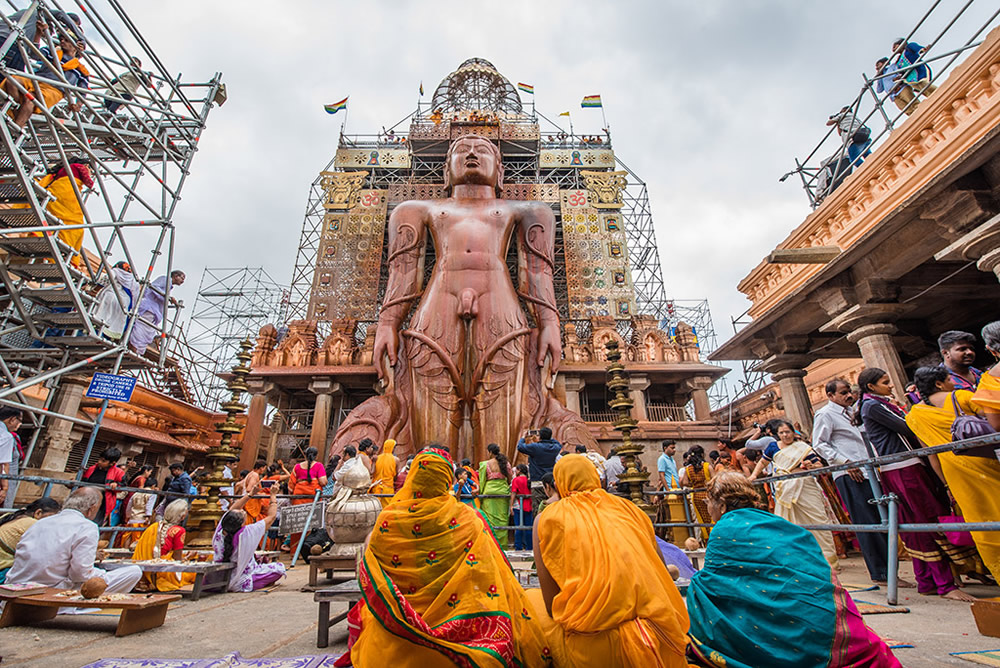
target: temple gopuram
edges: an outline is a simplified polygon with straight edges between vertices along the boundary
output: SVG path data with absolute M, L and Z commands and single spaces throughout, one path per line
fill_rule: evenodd
M 666 300 L 644 185 L 617 160 L 609 131 L 597 136 L 572 136 L 550 123 L 552 131 L 542 131 L 538 112 L 523 102 L 514 86 L 487 61 L 472 58 L 448 75 L 410 118 L 408 128 L 394 128 L 376 135 L 341 135 L 336 155 L 313 183 L 291 290 L 290 318 L 259 330 L 248 380 L 251 397 L 240 467 L 245 467 L 258 456 L 270 460 L 299 456 L 305 447 L 316 446 L 323 461 L 355 408 L 385 391 L 375 366 L 376 331 L 383 303 L 396 304 L 388 278 L 395 257 L 388 229 L 396 207 L 411 200 L 440 201 L 447 197 L 445 160 L 456 138 L 483 138 L 497 148 L 503 165 L 498 200 L 541 203 L 555 221 L 550 275 L 558 321 L 563 355 L 547 391 L 585 423 L 586 438 L 605 452 L 616 440 L 606 381 L 607 343 L 614 340 L 623 352 L 639 426 L 632 439 L 651 442 L 667 438 L 708 444 L 719 435 L 710 413 L 708 389 L 727 369 L 703 362 L 694 328 L 670 316 L 670 303 Z M 517 286 L 525 247 L 508 239 L 504 252 L 510 281 Z M 436 262 L 435 243 L 427 243 L 419 262 L 424 286 L 433 280 Z M 524 311 L 535 321 L 539 299 L 518 290 Z M 399 328 L 410 326 L 406 315 Z

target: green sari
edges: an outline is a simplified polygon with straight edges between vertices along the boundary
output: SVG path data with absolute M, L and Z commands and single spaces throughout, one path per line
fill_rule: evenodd
M 491 479 L 488 464 L 491 460 L 487 460 L 480 463 L 479 467 L 480 495 L 503 495 L 503 498 L 479 498 L 480 509 L 487 519 L 491 527 L 508 526 L 511 487 L 507 479 L 499 471 L 491 475 L 498 476 Z M 503 549 L 508 549 L 508 530 L 494 531 L 497 540 Z

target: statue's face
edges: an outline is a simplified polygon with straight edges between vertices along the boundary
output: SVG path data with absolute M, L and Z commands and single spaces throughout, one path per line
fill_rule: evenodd
M 482 139 L 461 139 L 453 146 L 447 167 L 450 174 L 450 182 L 452 186 L 459 184 L 488 185 L 496 187 L 499 180 L 500 164 L 494 152 L 494 148 L 488 140 Z

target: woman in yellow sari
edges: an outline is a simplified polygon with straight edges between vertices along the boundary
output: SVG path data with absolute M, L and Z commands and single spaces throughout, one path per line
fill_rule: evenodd
M 922 367 L 915 372 L 914 380 L 922 401 L 914 405 L 906 417 L 906 423 L 925 446 L 931 447 L 952 442 L 951 427 L 959 412 L 969 415 L 983 413 L 974 403 L 974 394 L 966 390 L 957 390 L 947 369 L 943 367 Z M 966 450 L 966 454 L 944 452 L 937 454 L 937 460 L 945 481 L 966 522 L 996 521 L 1000 516 L 1000 462 L 989 450 L 979 457 Z M 1000 532 L 971 532 L 971 536 L 986 567 L 996 579 L 1000 579 Z
M 982 409 L 986 418 L 995 431 L 1000 432 L 1000 361 L 981 376 L 979 383 L 972 400 L 974 404 Z M 981 334 L 987 349 L 996 359 L 1000 360 L 1000 321 L 995 321 L 983 327 Z
M 826 504 L 822 489 L 816 479 L 811 477 L 800 477 L 773 482 L 776 515 L 792 523 L 802 525 L 834 523 Z M 779 476 L 823 466 L 809 444 L 797 439 L 793 426 L 785 420 L 774 420 L 767 424 L 776 426 L 777 441 L 766 447 L 749 480 L 755 480 L 769 460 L 772 464 L 774 476 Z M 816 539 L 826 559 L 834 569 L 839 569 L 839 560 L 831 531 L 809 531 Z
M 541 590 L 529 590 L 529 597 L 543 612 L 540 616 L 552 652 L 564 655 L 568 666 L 632 667 L 686 668 L 685 651 L 689 620 L 685 604 L 667 570 L 656 543 L 651 521 L 636 505 L 601 489 L 599 476 L 591 460 L 581 455 L 565 455 L 556 463 L 553 474 L 560 498 L 537 517 L 533 534 L 535 559 Z
M 397 474 L 398 461 L 393 453 L 396 443 L 395 439 L 387 439 L 384 443 L 382 452 L 375 461 L 374 481 L 371 493 L 393 495 L 395 490 L 394 482 Z M 387 507 L 392 499 L 391 496 L 378 497 L 383 508 Z
M 188 502 L 183 499 L 177 499 L 166 506 L 162 520 L 147 527 L 136 544 L 132 559 L 138 561 L 146 561 L 156 559 L 181 560 L 186 530 L 181 526 L 188 514 Z M 196 577 L 196 573 L 169 573 L 144 573 L 143 580 L 147 590 L 155 590 L 163 592 L 169 592 L 194 583 Z
M 363 600 L 360 634 L 351 648 L 351 661 L 356 668 L 395 666 L 449 666 L 503 668 L 562 665 L 547 647 L 538 620 L 543 611 L 533 609 L 483 516 L 449 494 L 455 468 L 446 451 L 432 446 L 415 456 L 404 486 L 380 514 L 358 570 Z

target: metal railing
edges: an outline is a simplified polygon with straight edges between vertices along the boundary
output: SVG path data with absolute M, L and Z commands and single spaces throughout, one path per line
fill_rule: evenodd
M 841 112 L 853 125 L 868 127 L 870 134 L 865 142 L 854 142 L 855 131 L 840 134 L 836 122 L 803 160 L 795 159 L 795 168 L 779 178 L 782 182 L 794 174 L 798 175 L 812 208 L 817 208 L 867 156 L 902 121 L 921 103 L 918 97 L 933 94 L 934 88 L 960 59 L 982 43 L 981 37 L 996 23 L 1000 10 L 995 11 L 971 33 L 963 32 L 958 36 L 957 46 L 936 52 L 934 47 L 943 47 L 945 38 L 957 36 L 956 24 L 974 2 L 969 0 L 954 15 L 938 16 L 946 24 L 927 44 L 916 62 L 901 61 L 902 52 L 890 54 L 888 63 L 882 71 L 870 77 L 862 72 L 863 82 L 857 95 Z M 901 106 L 896 102 L 898 91 L 916 82 L 916 72 L 925 68 L 930 76 L 925 83 L 922 79 L 918 89 L 912 89 L 913 96 Z M 908 45 L 942 3 L 937 0 L 903 39 Z M 849 157 L 849 151 L 858 155 Z M 874 128 L 881 123 L 881 129 Z

